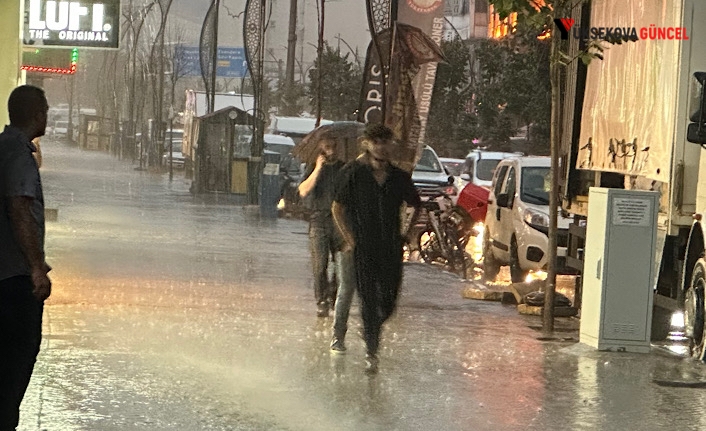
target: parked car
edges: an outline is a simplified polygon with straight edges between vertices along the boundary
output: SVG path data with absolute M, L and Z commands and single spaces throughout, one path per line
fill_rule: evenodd
M 185 165 L 185 157 L 182 151 L 182 140 L 172 139 L 172 145 L 171 150 L 172 158 L 171 162 L 174 168 L 179 169 L 183 169 Z M 169 141 L 165 141 L 165 151 L 162 157 L 162 161 L 163 165 L 169 167 L 170 162 L 169 155 L 170 151 L 169 145 L 170 145 Z
M 464 159 L 449 158 L 445 158 L 441 157 L 440 160 L 446 171 L 448 175 L 454 176 L 454 185 L 458 191 L 462 190 L 466 183 L 461 177 L 464 167 L 466 160 Z
M 485 221 L 485 214 L 488 208 L 488 198 L 495 168 L 501 160 L 510 157 L 517 157 L 520 153 L 505 153 L 493 151 L 484 151 L 474 150 L 467 155 L 460 170 L 459 176 L 455 181 L 459 191 L 456 208 L 466 221 L 467 228 L 474 227 L 479 232 L 483 231 L 482 225 Z
M 52 135 L 58 137 L 66 137 L 68 134 L 68 121 L 63 120 L 59 120 L 54 123 L 54 124 L 52 128 Z
M 454 178 L 448 174 L 436 153 L 431 147 L 427 145 L 423 149 L 420 158 L 415 167 L 412 173 L 412 179 L 416 188 L 422 199 L 427 199 L 440 191 L 445 193 L 450 196 L 455 203 L 458 193 L 458 191 L 454 185 Z
M 466 157 L 460 176 L 461 180 L 465 182 L 464 186 L 468 183 L 472 183 L 479 186 L 490 188 L 495 169 L 499 162 L 507 158 L 522 156 L 522 153 L 514 153 L 473 150 Z
M 263 137 L 264 145 L 264 149 L 270 151 L 276 152 L 280 155 L 281 161 L 290 154 L 295 145 L 295 143 L 293 139 L 289 137 L 281 135 L 269 134 L 264 134 Z
M 548 242 L 550 175 L 550 157 L 514 157 L 502 161 L 498 164 L 493 177 L 488 202 L 483 243 L 484 268 L 486 277 L 491 280 L 495 278 L 501 266 L 510 265 L 512 282 L 524 282 L 529 271 L 545 269 L 547 264 Z M 565 263 L 568 229 L 571 219 L 560 214 L 558 220 L 557 256 L 558 272 L 568 272 Z
M 521 153 L 490 152 L 475 150 L 469 153 L 463 163 L 460 174 L 457 180 L 456 184 L 460 191 L 456 204 L 470 219 L 470 224 L 484 223 L 486 216 L 488 198 L 493 176 L 495 169 L 500 161 L 509 157 L 518 157 Z

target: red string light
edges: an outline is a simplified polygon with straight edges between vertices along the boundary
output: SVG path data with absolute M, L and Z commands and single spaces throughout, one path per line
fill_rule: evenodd
M 67 75 L 76 73 L 77 67 L 78 51 L 75 47 L 72 53 L 72 57 L 71 64 L 69 68 L 58 68 L 35 66 L 22 66 L 21 69 L 28 72 L 50 73 Z

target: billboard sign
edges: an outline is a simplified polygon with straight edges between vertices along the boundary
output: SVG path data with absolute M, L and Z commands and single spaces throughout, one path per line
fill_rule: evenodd
M 119 40 L 120 6 L 120 0 L 76 0 L 72 1 L 56 0 L 25 0 L 24 44 L 30 46 L 101 48 L 113 49 L 118 48 Z
M 217 77 L 230 78 L 242 78 L 248 76 L 248 68 L 243 47 L 218 47 L 216 73 Z M 175 46 L 174 65 L 174 71 L 181 76 L 201 76 L 201 72 L 199 52 L 199 48 L 191 46 Z

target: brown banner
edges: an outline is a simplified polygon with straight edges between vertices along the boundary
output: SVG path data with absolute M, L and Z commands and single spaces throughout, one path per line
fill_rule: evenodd
M 399 0 L 398 13 L 398 22 L 418 28 L 435 42 L 437 46 L 441 43 L 444 30 L 444 0 Z M 437 63 L 432 60 L 421 65 L 412 82 L 414 98 L 416 102 L 418 115 L 420 124 L 417 136 L 410 136 L 411 141 L 406 142 L 408 146 L 416 148 L 415 160 L 421 151 L 424 139 L 436 74 Z
M 385 30 L 378 35 L 378 46 L 383 56 L 383 63 L 389 65 L 389 75 L 386 82 L 385 124 L 393 130 L 398 141 L 403 147 L 398 153 L 397 162 L 402 168 L 411 171 L 422 149 L 436 73 L 436 65 L 443 57 L 439 49 L 444 29 L 443 0 L 399 0 L 398 19 L 393 28 Z M 383 90 L 382 65 L 373 41 L 368 46 L 358 120 L 365 123 L 382 121 Z M 395 44 L 390 51 L 390 43 Z M 392 50 L 391 58 L 387 58 Z

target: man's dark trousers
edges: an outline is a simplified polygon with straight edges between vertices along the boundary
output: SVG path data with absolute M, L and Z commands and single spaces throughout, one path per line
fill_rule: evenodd
M 30 380 L 35 362 L 40 349 L 42 325 L 43 302 L 37 301 L 32 293 L 33 285 L 30 276 L 17 276 L 0 281 L 0 431 L 15 430 L 19 420 L 19 410 L 21 402 Z
M 311 224 L 309 232 L 314 280 L 314 291 L 317 304 L 327 307 L 331 307 L 335 301 L 336 293 L 335 283 L 330 282 L 328 276 L 328 267 L 330 256 L 335 256 L 337 237 L 334 228 L 332 218 L 326 222 L 319 222 Z

